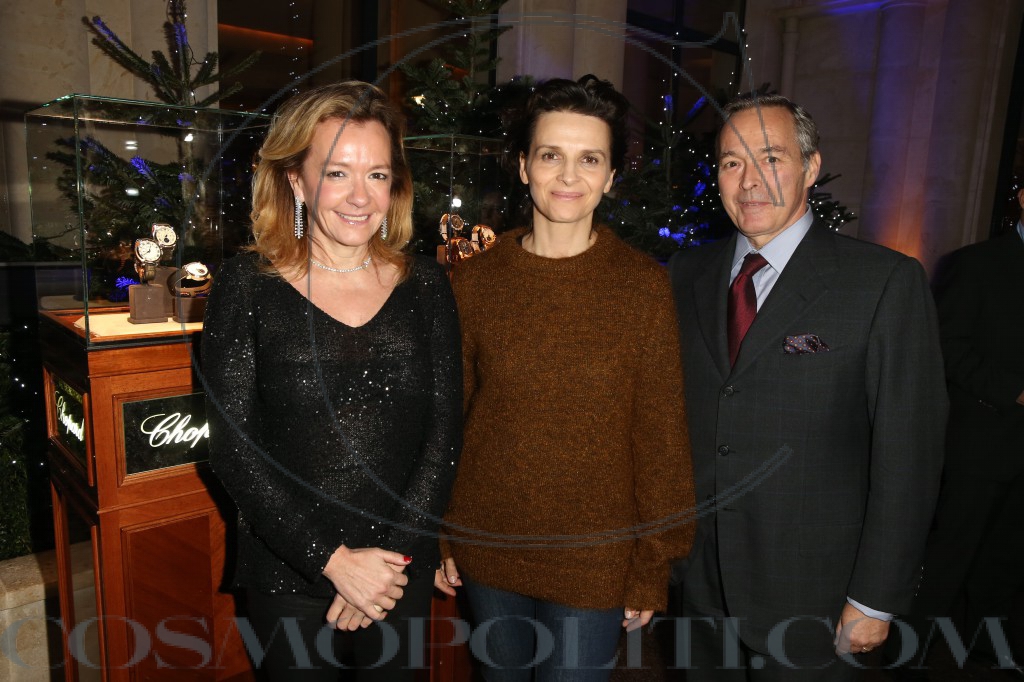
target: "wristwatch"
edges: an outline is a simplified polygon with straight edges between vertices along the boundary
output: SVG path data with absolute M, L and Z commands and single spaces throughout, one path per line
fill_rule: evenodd
M 139 277 L 140 283 L 146 284 L 154 279 L 156 274 L 156 266 L 162 256 L 162 251 L 160 246 L 155 240 L 147 238 L 141 238 L 136 240 L 134 249 L 135 255 L 135 267 Z
M 168 279 L 168 286 L 173 295 L 181 297 L 193 297 L 207 293 L 212 286 L 212 277 L 206 265 L 200 262 L 191 262 L 186 264 Z
M 162 256 L 166 257 L 172 252 L 176 244 L 177 237 L 173 226 L 166 223 L 156 223 L 152 225 L 152 237 L 158 244 L 162 250 Z

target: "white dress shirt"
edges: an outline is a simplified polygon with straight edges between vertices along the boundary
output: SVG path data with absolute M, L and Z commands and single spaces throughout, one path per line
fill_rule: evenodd
M 755 249 L 746 238 L 741 235 L 737 240 L 732 263 L 730 283 L 737 277 L 746 254 L 757 251 L 764 257 L 768 264 L 752 276 L 757 302 L 757 309 L 759 310 L 798 246 L 809 230 L 814 219 L 809 206 L 804 214 L 794 223 L 778 234 L 760 250 Z

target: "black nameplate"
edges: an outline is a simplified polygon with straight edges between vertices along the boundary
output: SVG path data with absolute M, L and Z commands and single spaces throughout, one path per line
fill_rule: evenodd
M 205 393 L 191 394 L 124 403 L 122 407 L 126 470 L 129 475 L 208 459 L 209 436 L 205 408 Z

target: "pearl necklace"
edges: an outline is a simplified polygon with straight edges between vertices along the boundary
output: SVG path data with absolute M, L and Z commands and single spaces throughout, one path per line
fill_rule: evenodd
M 363 264 L 350 268 L 335 268 L 321 263 L 316 260 L 311 258 L 310 261 L 313 265 L 327 271 L 344 274 L 346 273 L 350 273 L 365 269 L 371 264 L 371 257 L 367 255 L 367 258 L 361 263 Z

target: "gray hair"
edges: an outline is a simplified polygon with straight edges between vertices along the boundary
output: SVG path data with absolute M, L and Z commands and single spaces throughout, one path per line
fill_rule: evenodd
M 808 112 L 803 108 L 782 95 L 774 94 L 758 94 L 754 95 L 743 95 L 732 100 L 723 107 L 723 131 L 728 124 L 729 119 L 736 113 L 744 110 L 761 108 L 774 107 L 786 109 L 793 117 L 796 131 L 796 135 L 804 168 L 808 168 L 811 156 L 818 151 L 818 145 L 820 138 L 816 125 Z M 719 140 L 722 135 L 719 131 Z

